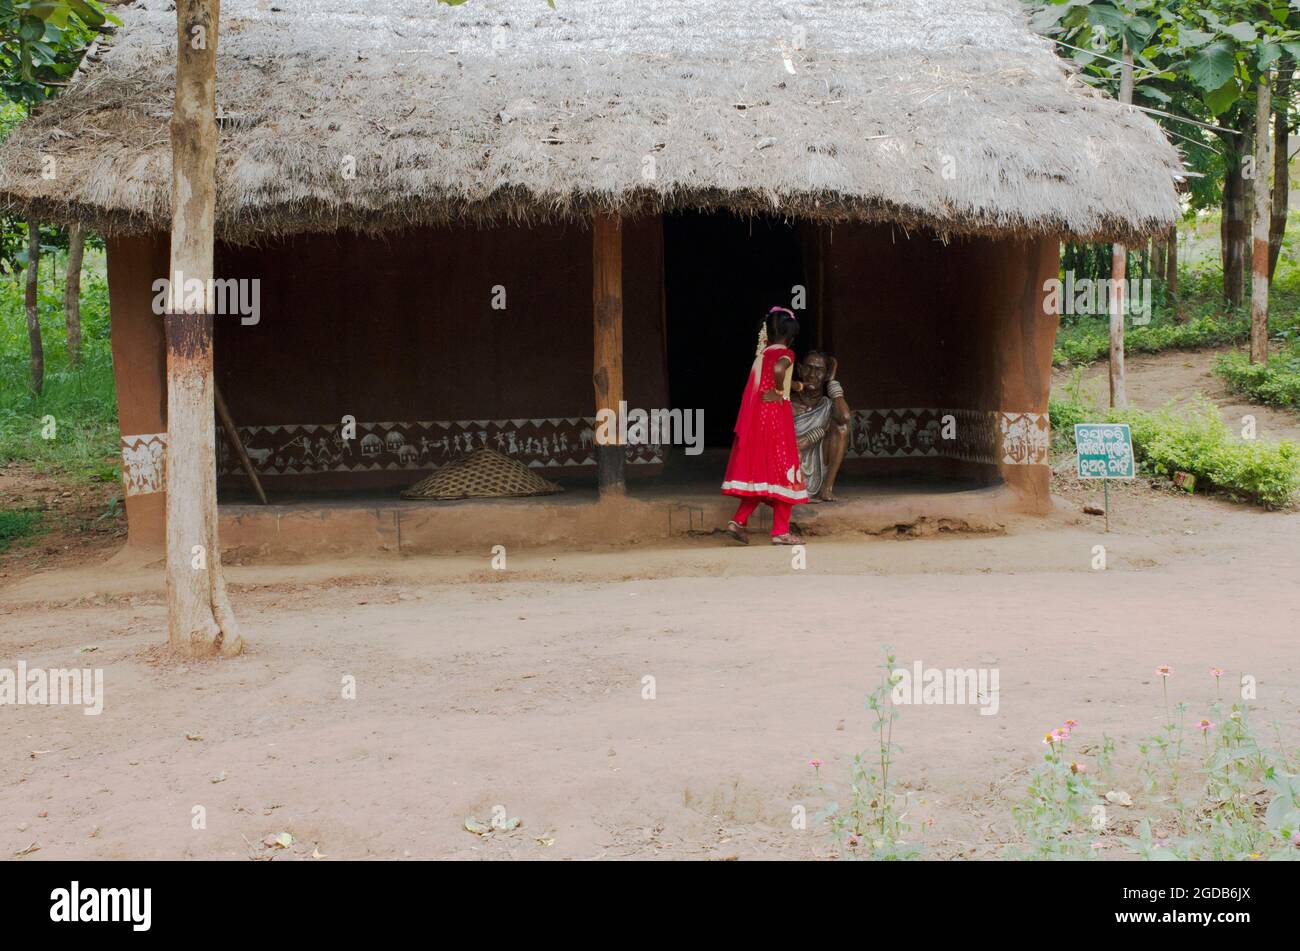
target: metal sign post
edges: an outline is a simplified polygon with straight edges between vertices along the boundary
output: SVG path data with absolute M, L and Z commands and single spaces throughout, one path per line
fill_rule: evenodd
M 1129 425 L 1124 423 L 1079 423 L 1074 426 L 1078 478 L 1083 479 L 1102 479 L 1105 504 L 1105 531 L 1109 533 L 1109 500 L 1108 483 L 1110 478 L 1131 479 L 1135 477 L 1135 466 Z

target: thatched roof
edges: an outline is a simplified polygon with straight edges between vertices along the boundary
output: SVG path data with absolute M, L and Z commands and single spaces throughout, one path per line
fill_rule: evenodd
M 1121 239 L 1167 227 L 1176 217 L 1179 156 L 1150 119 L 1095 93 L 1067 72 L 1046 41 L 1029 32 L 1020 0 L 567 0 L 474 0 L 455 8 L 421 0 L 223 0 L 219 52 L 219 105 L 223 115 L 218 172 L 218 231 L 239 242 L 295 232 L 351 229 L 370 233 L 439 222 L 586 216 L 598 208 L 632 212 L 706 207 L 824 218 L 886 220 L 956 232 L 1032 232 Z M 125 26 L 96 52 L 67 92 L 13 132 L 0 149 L 0 199 L 53 222 L 80 219 L 106 231 L 167 230 L 169 221 L 169 131 L 175 57 L 175 14 L 165 0 L 141 0 L 119 11 Z M 44 157 L 53 158 L 56 177 L 42 177 Z

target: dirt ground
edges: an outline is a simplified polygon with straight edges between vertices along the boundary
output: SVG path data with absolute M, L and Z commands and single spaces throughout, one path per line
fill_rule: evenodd
M 1124 857 L 1120 836 L 1149 805 L 1133 774 L 1136 740 L 1157 730 L 1165 714 L 1156 665 L 1171 664 L 1170 696 L 1199 718 L 1215 695 L 1211 666 L 1259 678 L 1256 725 L 1274 723 L 1288 746 L 1300 744 L 1300 643 L 1294 635 L 1300 602 L 1300 514 L 1257 509 L 1135 482 L 1112 492 L 1112 534 L 1080 509 L 1099 493 L 1061 478 L 1055 516 L 1013 524 L 1003 536 L 942 535 L 916 539 L 838 537 L 808 545 L 806 569 L 792 568 L 791 551 L 701 538 L 657 548 L 511 552 L 504 572 L 479 555 L 233 567 L 227 573 L 250 650 L 237 660 L 185 664 L 165 653 L 165 612 L 159 567 L 100 551 L 78 563 L 0 580 L 0 666 L 102 668 L 106 683 L 102 715 L 56 706 L 5 706 L 0 717 L 0 855 L 47 858 L 347 859 L 352 858 L 818 858 L 833 852 L 824 830 L 791 828 L 795 806 L 813 815 L 828 798 L 817 779 L 842 787 L 854 752 L 876 749 L 864 698 L 878 679 L 882 645 L 892 645 L 902 666 L 997 668 L 1001 683 L 997 716 L 981 716 L 974 705 L 904 706 L 895 728 L 895 776 L 929 858 L 991 858 L 1016 838 L 1010 814 L 1048 729 L 1075 718 L 1077 752 L 1089 758 L 1106 734 L 1120 746 L 1119 784 L 1136 800 L 1100 839 L 1107 857 Z M 464 830 L 467 817 L 490 822 L 496 807 L 523 826 L 482 837 Z M 1138 405 L 1146 371 L 1132 359 L 1129 378 Z M 1091 567 L 1098 543 L 1107 549 L 1107 570 Z M 294 837 L 286 849 L 264 844 L 282 831 Z M 345 678 L 355 678 L 355 699 L 343 698 Z M 205 810 L 206 828 L 194 828 L 195 807 Z
M 115 484 L 73 482 L 33 471 L 28 465 L 0 465 L 0 509 L 40 510 L 43 531 L 35 544 L 19 543 L 0 553 L 0 587 L 38 571 L 82 564 L 96 558 L 111 556 L 125 542 L 126 530 L 120 507 L 121 487 Z
M 1130 354 L 1126 356 L 1126 387 L 1130 405 L 1153 411 L 1171 403 L 1176 408 L 1189 408 L 1199 397 L 1209 400 L 1219 407 L 1220 414 L 1233 433 L 1240 433 L 1243 416 L 1254 415 L 1257 438 L 1273 440 L 1288 439 L 1300 442 L 1300 413 L 1290 409 L 1253 403 L 1227 389 L 1222 380 L 1213 373 L 1213 366 L 1219 354 L 1230 351 L 1231 347 L 1197 351 L 1176 351 L 1153 354 Z M 1103 361 L 1083 369 L 1084 393 L 1091 395 L 1101 407 L 1106 405 L 1108 396 L 1108 365 Z M 1072 372 L 1057 369 L 1053 375 L 1054 391 L 1065 390 L 1070 382 Z

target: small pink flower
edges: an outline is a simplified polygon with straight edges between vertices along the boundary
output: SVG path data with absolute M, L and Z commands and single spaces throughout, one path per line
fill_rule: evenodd
M 1290 841 L 1291 845 L 1300 848 L 1300 830 L 1296 830 L 1292 835 Z
M 1199 730 L 1205 732 L 1213 728 L 1216 725 L 1207 719 L 1201 719 L 1196 725 Z
M 1223 669 L 1216 667 L 1212 667 L 1210 672 L 1213 677 L 1217 679 L 1221 678 L 1223 674 Z
M 1067 719 L 1064 724 L 1065 729 L 1068 731 L 1073 731 L 1078 725 L 1077 721 L 1071 719 Z
M 1080 774 L 1086 773 L 1087 769 L 1086 764 L 1075 762 L 1071 762 L 1071 773 Z
M 815 758 L 809 761 L 811 766 L 815 769 L 819 769 L 823 765 L 823 761 L 819 758 Z
M 1167 678 L 1172 672 L 1170 666 L 1166 664 L 1167 665 L 1160 665 L 1157 669 L 1157 674 Z

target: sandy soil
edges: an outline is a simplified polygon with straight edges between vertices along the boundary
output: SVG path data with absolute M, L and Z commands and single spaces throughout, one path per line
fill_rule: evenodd
M 810 546 L 807 570 L 792 570 L 788 552 L 702 540 L 668 549 L 518 554 L 504 573 L 460 557 L 231 569 L 236 603 L 252 646 L 247 656 L 227 662 L 179 665 L 160 651 L 166 617 L 154 570 L 119 568 L 117 595 L 90 589 L 103 570 L 38 576 L 6 591 L 0 618 L 2 656 L 44 668 L 95 665 L 105 670 L 106 706 L 97 718 L 70 707 L 9 707 L 0 722 L 6 757 L 0 769 L 0 854 L 45 857 L 306 857 L 415 857 L 820 856 L 829 850 L 824 836 L 790 828 L 791 807 L 823 803 L 809 760 L 823 759 L 822 777 L 839 782 L 853 753 L 872 744 L 864 701 L 885 643 L 904 661 L 939 667 L 998 667 L 1002 684 L 998 716 L 980 716 L 974 706 L 915 706 L 902 709 L 896 777 L 910 790 L 930 855 L 989 856 L 1013 838 L 1009 809 L 1045 730 L 1072 716 L 1084 747 L 1109 734 L 1126 746 L 1157 728 L 1161 704 L 1156 664 L 1173 664 L 1172 692 L 1200 715 L 1213 696 L 1212 664 L 1260 677 L 1259 713 L 1297 743 L 1300 649 L 1295 637 L 1298 517 L 1136 487 L 1116 498 L 1115 532 L 1107 538 L 1068 502 L 1059 518 L 1002 536 L 830 541 Z M 523 829 L 482 839 L 461 829 L 466 816 L 489 820 L 495 805 L 525 820 Z M 1091 570 L 1092 546 L 1103 541 L 1111 554 L 1108 571 Z M 267 850 L 262 839 L 285 830 L 296 838 L 288 850 Z M 207 829 L 191 829 L 193 807 L 206 807 Z M 340 696 L 344 676 L 356 677 L 356 700 Z M 656 699 L 641 698 L 646 675 L 655 677 Z
M 903 706 L 894 737 L 903 746 L 893 771 L 929 857 L 992 857 L 1015 838 L 1010 812 L 1047 729 L 1074 718 L 1078 753 L 1089 758 L 1106 733 L 1120 744 L 1118 785 L 1137 800 L 1102 838 L 1107 856 L 1125 856 L 1119 837 L 1151 806 L 1134 777 L 1135 741 L 1156 731 L 1164 713 L 1156 665 L 1173 665 L 1170 693 L 1199 718 L 1215 696 L 1210 666 L 1258 677 L 1257 724 L 1274 722 L 1288 746 L 1300 744 L 1300 645 L 1294 630 L 1300 603 L 1300 513 L 1273 513 L 1135 482 L 1112 492 L 1113 533 L 1080 511 L 1097 490 L 1059 479 L 1057 515 L 1011 526 L 1006 535 L 829 539 L 809 546 L 807 568 L 795 570 L 788 550 L 702 538 L 660 548 L 511 552 L 506 572 L 491 570 L 488 554 L 231 568 L 227 575 L 251 650 L 230 662 L 179 663 L 165 652 L 165 611 L 158 567 L 120 557 L 30 574 L 0 586 L 0 666 L 99 667 L 107 696 L 99 717 L 72 707 L 14 706 L 0 714 L 0 855 L 41 858 L 619 858 L 816 858 L 832 852 L 824 833 L 790 826 L 794 806 L 814 814 L 827 798 L 809 761 L 821 758 L 820 779 L 842 786 L 853 753 L 875 748 L 864 698 L 877 679 L 882 645 L 892 645 L 902 666 L 997 668 L 1000 678 L 999 713 L 982 717 L 974 705 Z M 497 805 L 524 826 L 484 838 L 463 830 L 466 817 L 490 820 Z M 1107 571 L 1091 569 L 1096 544 L 1107 546 Z M 289 848 L 267 847 L 267 835 L 293 835 Z M 1200 357 L 1177 353 L 1156 361 L 1159 367 Z M 195 806 L 205 809 L 207 828 L 192 828 Z M 1147 371 L 1133 366 L 1136 403 Z M 642 698 L 646 676 L 654 677 L 655 699 Z M 356 699 L 341 695 L 348 677 L 355 678 Z
M 0 587 L 36 572 L 78 565 L 99 557 L 109 557 L 121 546 L 126 536 L 125 522 L 120 513 L 121 487 L 116 484 L 72 482 L 32 471 L 29 466 L 0 465 L 0 509 L 41 510 L 44 530 L 33 545 L 29 539 L 20 540 L 0 555 Z

